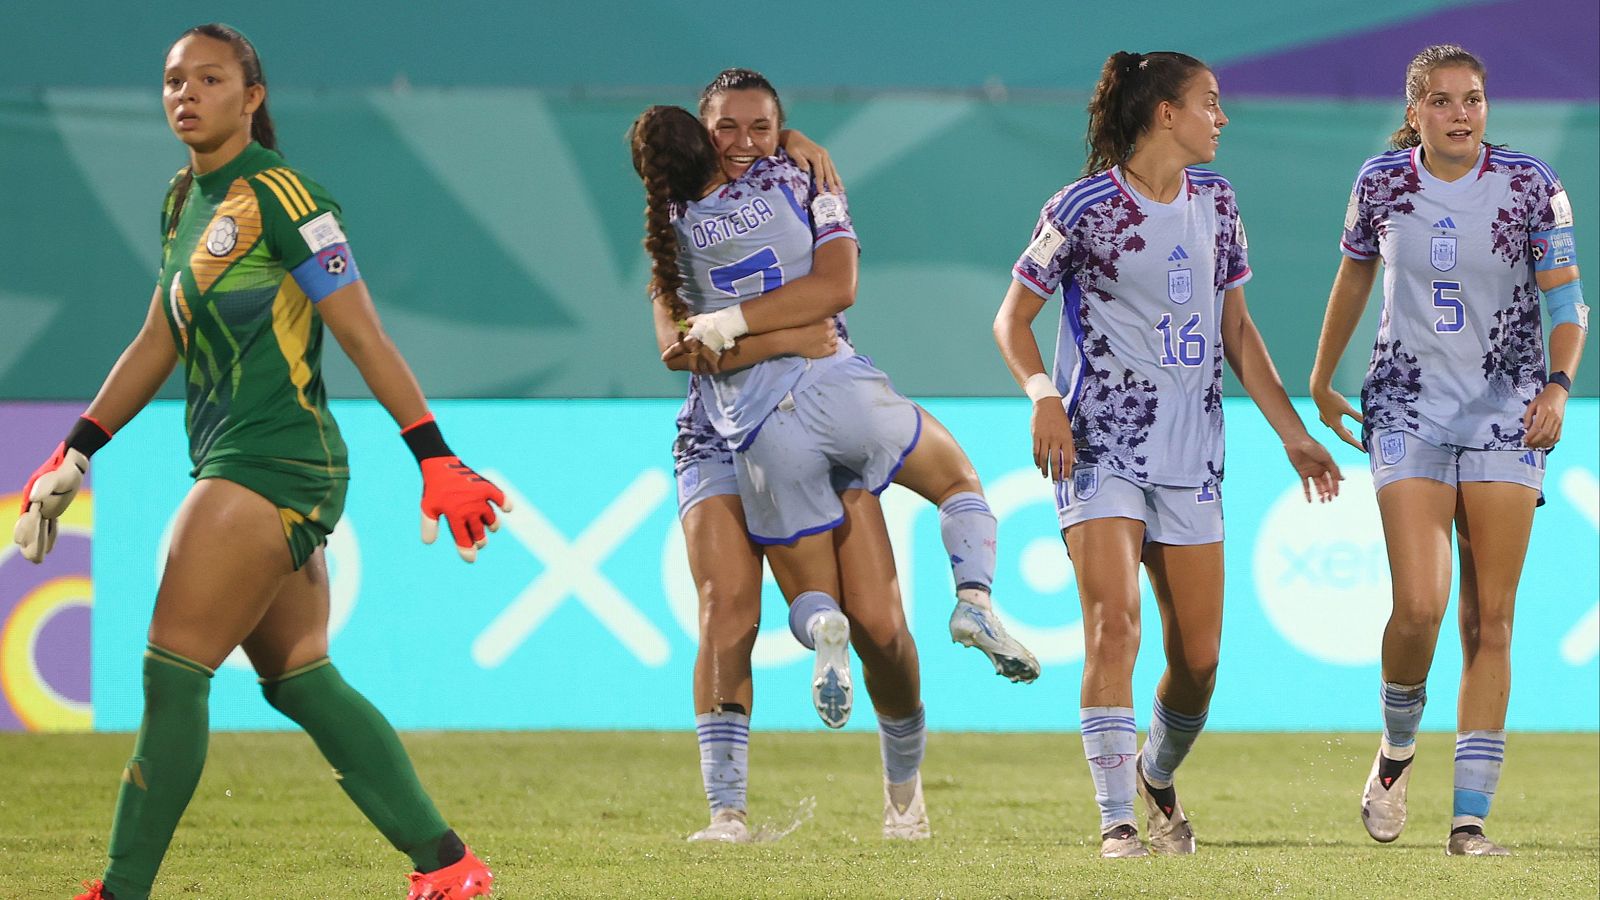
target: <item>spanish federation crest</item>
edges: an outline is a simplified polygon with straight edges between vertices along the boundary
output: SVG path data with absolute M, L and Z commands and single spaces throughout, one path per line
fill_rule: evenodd
M 224 257 L 233 251 L 237 243 L 238 235 L 238 227 L 236 222 L 231 216 L 221 216 L 216 219 L 206 237 L 205 246 L 208 252 L 215 257 Z
M 1405 437 L 1404 432 L 1394 432 L 1381 435 L 1379 444 L 1381 461 L 1386 465 L 1393 465 L 1401 461 L 1406 456 Z
M 1457 259 L 1457 239 L 1453 236 L 1436 236 L 1431 239 L 1430 259 L 1432 267 L 1441 272 L 1447 272 L 1455 267 Z
M 1192 270 L 1188 267 L 1168 271 L 1169 287 L 1169 299 L 1176 304 L 1185 304 L 1192 298 L 1193 286 Z
M 1073 493 L 1079 501 L 1091 499 L 1097 494 L 1099 485 L 1098 470 L 1098 465 L 1077 466 L 1072 472 L 1073 486 Z

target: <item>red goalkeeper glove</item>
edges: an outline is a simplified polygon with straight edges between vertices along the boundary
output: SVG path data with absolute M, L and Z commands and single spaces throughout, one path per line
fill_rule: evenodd
M 89 464 L 89 457 L 112 438 L 96 421 L 81 416 L 67 437 L 32 475 L 22 491 L 21 514 L 14 528 L 13 538 L 25 559 L 40 564 L 53 547 L 58 533 L 58 521 L 80 489 Z
M 424 543 L 431 544 L 437 539 L 440 517 L 445 518 L 460 555 L 468 563 L 475 561 L 477 550 L 487 545 L 487 532 L 498 531 L 499 523 L 493 504 L 505 512 L 511 509 L 510 503 L 500 489 L 460 461 L 448 448 L 431 413 L 424 418 L 402 430 L 402 436 L 418 461 L 423 480 L 421 536 Z

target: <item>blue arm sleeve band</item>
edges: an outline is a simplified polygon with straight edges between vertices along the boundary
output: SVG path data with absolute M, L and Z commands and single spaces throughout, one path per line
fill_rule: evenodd
M 1550 314 L 1552 326 L 1565 323 L 1577 324 L 1585 333 L 1588 329 L 1588 307 L 1584 302 L 1580 280 L 1575 279 L 1544 293 L 1546 304 Z
M 1574 231 L 1570 225 L 1545 231 L 1533 233 L 1530 237 L 1530 247 L 1535 271 L 1546 271 L 1576 265 Z
M 313 303 L 317 303 L 339 289 L 362 278 L 347 244 L 341 242 L 324 248 L 293 269 L 290 274 Z

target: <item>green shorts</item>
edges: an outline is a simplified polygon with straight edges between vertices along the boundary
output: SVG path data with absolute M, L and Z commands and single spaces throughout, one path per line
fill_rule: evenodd
M 299 570 L 315 551 L 327 542 L 327 538 L 342 516 L 348 483 L 348 469 L 336 470 L 336 474 L 288 461 L 247 459 L 231 457 L 204 463 L 193 471 L 195 479 L 218 478 L 236 483 L 263 496 L 277 506 L 294 567 Z

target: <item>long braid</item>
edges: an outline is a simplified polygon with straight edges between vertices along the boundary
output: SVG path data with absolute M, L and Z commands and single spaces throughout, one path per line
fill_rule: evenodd
M 651 293 L 663 302 L 676 322 L 685 322 L 691 312 L 679 294 L 683 284 L 683 276 L 678 263 L 679 244 L 672 218 L 674 204 L 696 201 L 711 182 L 716 168 L 716 157 L 709 136 L 699 120 L 686 110 L 676 106 L 652 106 L 644 111 L 630 127 L 628 135 L 634 167 L 643 182 L 646 194 L 644 246 L 652 262 Z
M 648 136 L 644 140 L 642 176 L 646 194 L 644 246 L 651 259 L 652 267 L 651 292 L 665 304 L 675 322 L 684 322 L 690 311 L 678 292 L 684 282 L 677 262 L 678 240 L 671 219 L 672 198 L 670 181 L 661 164 L 662 149 L 651 144 Z

